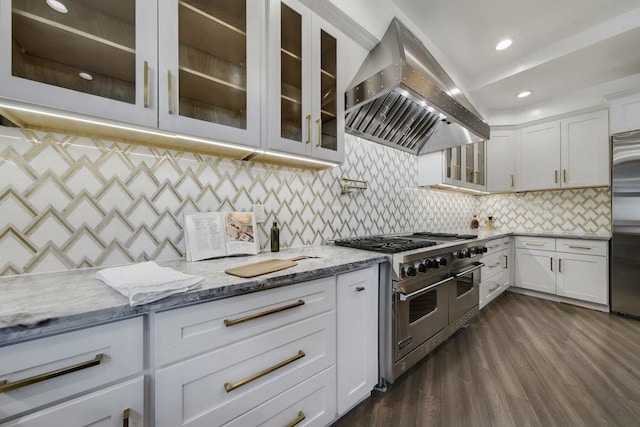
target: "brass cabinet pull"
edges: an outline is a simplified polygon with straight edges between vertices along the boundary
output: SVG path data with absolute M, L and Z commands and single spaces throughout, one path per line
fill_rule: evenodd
M 149 66 L 148 61 L 144 61 L 144 75 L 143 80 L 144 104 L 144 108 L 148 108 L 149 106 Z
M 172 75 L 171 70 L 167 70 L 168 82 L 168 110 L 169 114 L 173 114 L 173 98 L 172 79 Z
M 0 381 L 0 393 L 6 392 L 20 388 L 40 382 L 61 376 L 81 370 L 98 365 L 103 361 L 104 354 L 97 354 L 93 360 L 79 363 L 63 368 L 27 378 L 11 383 L 6 380 Z
M 514 187 L 515 183 L 514 182 L 514 175 L 510 175 L 511 181 L 511 187 Z
M 322 124 L 321 119 L 317 119 L 316 121 L 318 141 L 317 142 L 316 147 L 321 147 L 322 141 Z
M 587 246 L 571 245 L 567 246 L 570 248 L 577 249 L 591 250 L 592 248 Z
M 504 266 L 503 268 L 507 269 L 508 267 L 508 256 L 506 255 L 502 256 L 504 257 Z
M 553 271 L 553 259 L 554 258 L 550 257 L 550 270 Z
M 284 306 L 276 308 L 262 312 L 249 315 L 241 318 L 233 319 L 225 319 L 224 323 L 226 327 L 232 326 L 252 320 L 266 316 L 280 312 L 300 306 L 305 304 L 305 300 L 298 300 L 297 302 Z
M 487 247 L 489 248 L 487 249 L 493 249 L 498 247 L 501 245 L 492 245 Z
M 285 366 L 292 363 L 297 360 L 303 358 L 306 354 L 300 349 L 296 355 L 273 366 L 262 371 L 252 375 L 246 378 L 235 383 L 225 383 L 224 386 L 225 390 L 227 393 L 260 378 Z
M 129 427 L 130 409 L 131 408 L 128 408 L 124 410 L 123 415 L 123 427 Z
M 545 245 L 544 243 L 534 242 L 525 242 L 524 241 L 525 245 L 532 246 L 537 246 L 541 247 Z
M 499 288 L 500 286 L 500 284 L 496 284 L 495 286 L 489 289 L 489 292 L 493 292 Z
M 497 263 L 488 266 L 489 268 L 493 268 L 499 266 L 500 264 L 500 262 L 495 262 Z
M 481 172 L 478 171 L 474 172 L 474 177 L 475 175 L 474 182 L 474 183 L 479 185 L 479 181 L 480 173 Z
M 288 424 L 287 427 L 293 427 L 300 423 L 301 422 L 306 419 L 306 418 L 305 414 L 301 411 L 299 411 L 298 416 L 295 420 Z
M 558 170 L 555 170 L 554 173 L 554 182 L 557 183 L 558 183 Z
M 567 181 L 567 176 L 566 169 L 563 169 L 563 182 L 566 183 Z
M 561 266 L 561 261 L 563 260 L 559 259 L 559 270 L 558 268 L 559 273 L 562 273 Z
M 306 144 L 310 144 L 311 142 L 311 115 L 307 115 L 306 117 L 307 127 L 307 139 Z
M 365 287 L 363 286 L 358 286 L 357 288 L 356 286 L 356 291 L 359 292 L 364 291 L 365 289 Z

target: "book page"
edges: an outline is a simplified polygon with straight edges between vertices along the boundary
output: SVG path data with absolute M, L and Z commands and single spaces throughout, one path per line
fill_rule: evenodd
M 205 213 L 185 214 L 185 225 L 184 223 L 186 253 L 187 261 L 194 261 L 209 258 L 226 256 L 227 252 L 224 243 L 225 236 L 224 232 L 223 215 L 219 212 L 207 212 Z
M 242 254 L 255 254 L 259 253 L 259 246 L 255 235 L 256 229 L 255 217 L 253 212 L 228 212 L 224 214 L 224 221 L 227 255 Z

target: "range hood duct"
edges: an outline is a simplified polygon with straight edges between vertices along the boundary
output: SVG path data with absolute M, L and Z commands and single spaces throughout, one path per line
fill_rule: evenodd
M 422 154 L 446 148 L 489 139 L 489 126 L 420 41 L 394 17 L 382 39 L 365 59 L 358 72 L 346 92 L 346 132 L 415 154 Z

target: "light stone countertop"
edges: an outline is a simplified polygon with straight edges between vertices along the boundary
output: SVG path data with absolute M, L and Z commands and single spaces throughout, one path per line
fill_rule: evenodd
M 96 279 L 95 275 L 99 268 L 54 273 L 14 276 L 0 278 L 0 346 L 30 339 L 166 309 L 307 281 L 377 264 L 388 260 L 383 254 L 333 246 L 313 246 L 303 248 L 287 249 L 277 253 L 266 252 L 255 256 L 232 257 L 195 262 L 177 261 L 157 262 L 162 266 L 169 267 L 185 273 L 201 275 L 204 279 L 199 289 L 170 297 L 145 305 L 130 307 L 128 299 Z M 287 259 L 302 255 L 320 257 L 300 260 L 296 266 L 250 279 L 245 279 L 223 273 L 228 268 L 275 258 Z
M 516 236 L 537 237 L 560 238 L 590 240 L 598 240 L 607 241 L 611 239 L 611 234 L 589 233 L 583 233 L 561 232 L 548 231 L 536 232 L 512 230 L 506 230 L 466 229 L 453 231 L 458 234 L 472 234 L 477 235 L 479 239 L 488 239 L 501 237 Z

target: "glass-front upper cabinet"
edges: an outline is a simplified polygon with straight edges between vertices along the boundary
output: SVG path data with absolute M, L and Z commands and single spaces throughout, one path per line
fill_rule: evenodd
M 445 150 L 445 182 L 454 181 L 461 181 L 461 175 L 462 146 L 457 146 Z
M 70 111 L 150 126 L 157 126 L 157 115 L 155 107 L 155 66 L 157 62 L 157 18 L 155 1 L 143 0 L 111 0 L 107 1 L 85 0 L 2 0 L 0 7 L 0 97 Z
M 485 186 L 485 150 L 484 142 L 477 142 L 479 143 L 469 144 L 464 146 L 465 156 L 465 183 L 480 186 Z
M 158 2 L 160 27 L 159 38 L 159 119 L 161 128 L 191 135 L 254 146 L 260 146 L 260 55 L 263 26 L 264 2 L 259 0 L 165 0 Z
M 268 116 L 269 136 L 268 147 L 276 150 L 339 162 L 344 159 L 344 85 L 340 63 L 341 36 L 339 32 L 296 0 L 272 0 L 269 4 L 269 101 Z

